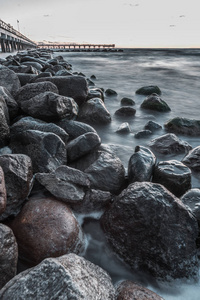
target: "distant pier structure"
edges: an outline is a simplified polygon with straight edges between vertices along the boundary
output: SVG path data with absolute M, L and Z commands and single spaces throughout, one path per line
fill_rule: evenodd
M 25 36 L 18 31 L 14 29 L 11 25 L 6 23 L 0 19 L 0 52 L 12 52 L 17 50 L 21 50 L 29 48 L 36 48 L 37 46 L 38 45 Z
M 43 48 L 55 50 L 65 50 L 63 51 L 70 50 L 75 50 L 73 51 L 83 50 L 87 51 L 94 50 L 106 50 L 115 48 L 115 44 L 73 44 L 55 43 L 48 43 L 50 44 L 44 43 L 38 43 L 38 48 Z

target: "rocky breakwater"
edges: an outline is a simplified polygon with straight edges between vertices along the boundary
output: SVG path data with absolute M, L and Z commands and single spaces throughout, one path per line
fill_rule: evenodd
M 162 153 L 185 152 L 191 149 L 190 145 L 182 142 L 173 134 L 167 135 L 157 143 L 153 141 L 150 146 L 152 150 L 138 145 L 129 160 L 127 178 L 124 166 L 118 156 L 107 146 L 102 144 L 97 131 L 93 128 L 93 124 L 103 125 L 111 123 L 111 115 L 104 102 L 104 93 L 102 89 L 92 87 L 91 81 L 81 74 L 73 73 L 72 66 L 60 56 L 52 57 L 52 52 L 41 50 L 29 50 L 1 60 L 0 71 L 0 198 L 0 237 L 1 241 L 0 270 L 5 275 L 0 282 L 0 299 L 72 299 L 128 299 L 127 294 L 136 299 L 148 296 L 148 299 L 161 299 L 158 295 L 133 282 L 125 282 L 115 288 L 107 272 L 83 258 L 87 243 L 84 233 L 75 216 L 78 213 L 104 212 L 101 220 L 101 224 L 107 238 L 116 253 L 135 270 L 142 270 L 161 280 L 172 280 L 176 278 L 197 278 L 198 264 L 196 241 L 199 233 L 197 219 L 185 205 L 175 195 L 168 172 L 162 172 L 162 183 L 160 177 L 155 174 L 159 166 L 154 150 Z M 148 106 L 143 109 L 157 109 L 158 105 L 166 105 L 159 96 L 161 92 L 158 87 L 149 86 L 137 92 L 148 97 Z M 117 117 L 135 118 L 136 109 L 126 106 L 116 112 Z M 186 169 L 188 185 L 180 184 L 181 196 L 190 188 L 190 170 L 182 164 L 182 169 Z M 17 258 L 26 262 L 32 267 L 22 272 L 17 271 Z M 152 131 L 160 128 L 160 124 L 149 124 Z M 107 90 L 105 96 L 112 97 L 117 94 Z M 134 101 L 126 100 L 124 105 L 134 105 Z M 168 141 L 167 150 L 159 145 L 164 145 Z M 166 180 L 169 184 L 164 187 Z

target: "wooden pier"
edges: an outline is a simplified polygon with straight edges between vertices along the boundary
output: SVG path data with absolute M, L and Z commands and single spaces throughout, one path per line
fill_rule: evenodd
M 48 44 L 44 43 L 39 43 L 37 47 L 39 48 L 54 49 L 60 49 L 67 50 L 65 49 L 71 50 L 69 49 L 78 50 L 83 50 L 106 49 L 111 49 L 115 48 L 115 44 L 73 44 L 55 43 L 50 43 Z

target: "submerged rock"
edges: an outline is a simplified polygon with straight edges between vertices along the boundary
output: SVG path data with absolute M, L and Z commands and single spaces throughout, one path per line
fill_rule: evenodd
M 125 123 L 122 123 L 119 127 L 116 132 L 119 133 L 124 133 L 122 134 L 126 133 L 130 133 L 131 131 L 131 130 L 130 126 L 128 122 L 123 122 Z
M 151 120 L 149 121 L 145 124 L 144 129 L 149 130 L 153 132 L 157 130 L 162 129 L 162 126 L 159 124 Z
M 156 162 L 156 158 L 154 154 L 147 148 L 142 146 L 136 146 L 135 151 L 135 153 L 130 157 L 128 165 L 128 177 L 129 183 L 146 181 L 150 181 L 151 178 L 153 174 L 153 170 Z
M 120 108 L 116 111 L 115 112 L 116 115 L 121 116 L 134 116 L 136 112 L 137 111 L 133 108 L 129 106 L 124 106 Z
M 89 300 L 102 300 L 106 299 L 113 300 L 115 299 L 115 290 L 112 284 L 110 276 L 102 269 L 98 266 L 90 262 L 85 259 L 74 254 L 69 254 L 56 258 L 47 258 L 38 265 L 19 274 L 4 287 L 0 292 L 0 298 L 3 300 L 11 299 L 16 300 L 20 298 L 27 299 L 41 299 L 45 300 L 54 299 L 69 299 L 78 300 L 82 299 Z
M 47 197 L 38 197 L 29 199 L 23 207 L 21 211 L 13 221 L 11 221 L 9 225 L 12 229 L 16 237 L 19 249 L 19 255 L 21 259 L 31 262 L 33 264 L 37 264 L 47 257 L 57 257 L 64 254 L 73 253 L 79 254 L 83 249 L 84 242 L 82 231 L 76 219 L 67 205 L 53 198 Z
M 154 110 L 157 111 L 162 112 L 166 112 L 171 111 L 171 110 L 167 103 L 159 97 L 159 95 L 155 93 L 153 93 L 144 100 L 141 105 L 141 108 L 146 109 Z
M 130 98 L 125 97 L 123 98 L 122 98 L 120 102 L 121 102 L 121 105 L 128 106 L 135 105 L 135 101 L 134 100 Z
M 155 166 L 154 171 L 153 178 L 153 182 L 159 183 L 166 187 L 166 188 L 176 196 L 178 197 L 182 196 L 185 192 L 191 188 L 191 173 L 190 169 L 180 162 L 176 160 L 172 160 L 168 161 L 161 161 Z
M 117 96 L 117 92 L 111 89 L 106 89 L 105 93 L 107 97 L 108 96 Z
M 153 93 L 157 93 L 155 94 L 161 95 L 161 91 L 159 87 L 157 86 L 146 86 L 139 88 L 136 92 L 136 94 L 145 95 L 151 95 Z
M 200 136 L 200 120 L 198 120 L 190 119 L 186 118 L 177 117 L 170 120 L 164 124 L 165 129 L 170 132 L 174 132 L 178 134 L 188 135 L 193 136 Z
M 190 168 L 195 171 L 199 172 L 200 170 L 200 146 L 195 147 L 194 149 L 190 150 L 188 154 L 183 158 L 182 162 Z
M 185 278 L 192 277 L 197 278 L 198 270 L 198 264 L 196 244 L 196 240 L 198 233 L 198 228 L 196 220 L 185 207 L 182 202 L 161 185 L 148 182 L 137 182 L 130 185 L 121 193 L 104 214 L 100 220 L 107 238 L 116 252 L 130 265 L 133 270 L 138 269 L 149 273 L 158 279 L 167 280 L 171 280 L 174 278 Z
M 136 133 L 135 133 L 134 137 L 138 139 L 141 138 L 143 138 L 152 134 L 152 131 L 148 130 L 142 130 L 140 131 Z

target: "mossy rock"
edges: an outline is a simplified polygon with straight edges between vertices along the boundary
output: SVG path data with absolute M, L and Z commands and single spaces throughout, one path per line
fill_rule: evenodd
M 161 95 L 161 91 L 159 87 L 157 86 L 153 86 L 149 85 L 151 86 L 146 86 L 139 88 L 136 92 L 136 94 L 145 95 L 151 95 L 153 93 L 157 93 L 155 94 Z

